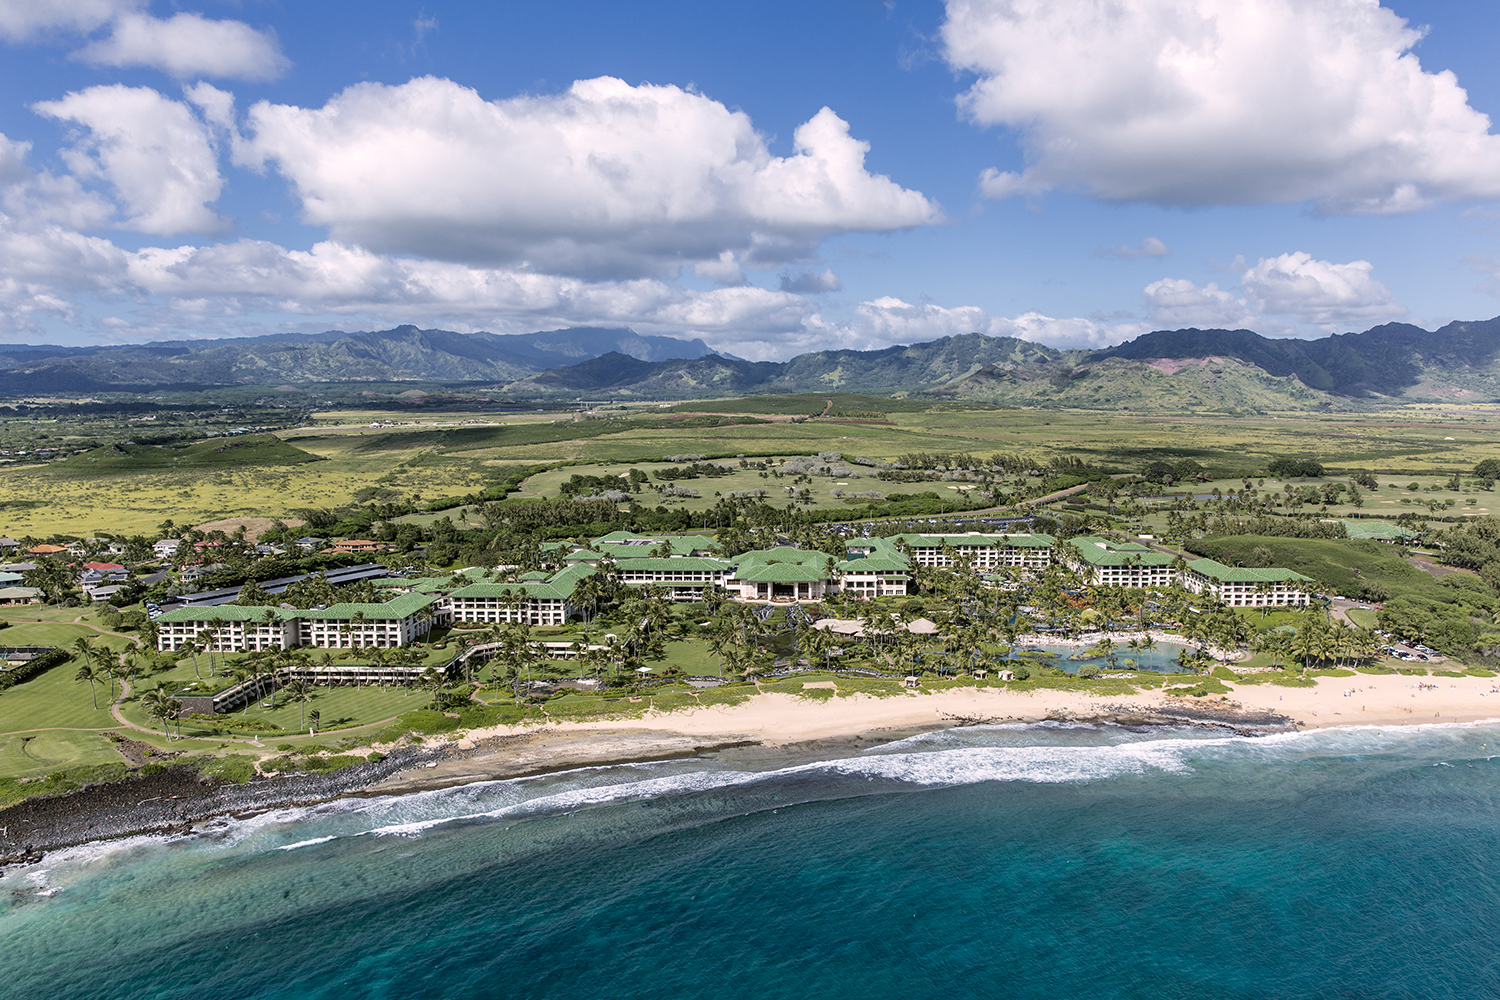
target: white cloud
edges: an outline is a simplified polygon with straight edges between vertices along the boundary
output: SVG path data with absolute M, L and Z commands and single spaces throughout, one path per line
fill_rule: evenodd
M 1290 317 L 1296 321 L 1328 328 L 1352 325 L 1366 325 L 1389 321 L 1407 315 L 1407 309 L 1395 301 L 1389 289 L 1371 276 L 1373 264 L 1362 260 L 1341 264 L 1312 259 L 1308 253 L 1296 252 L 1260 260 L 1240 276 L 1240 286 L 1261 312 Z
M 23 225 L 57 224 L 72 230 L 96 228 L 105 224 L 113 214 L 113 206 L 96 194 L 85 190 L 71 177 L 58 177 L 46 172 L 34 173 L 24 163 L 32 143 L 12 140 L 0 133 L 0 209 Z
M 717 259 L 709 261 L 700 261 L 694 265 L 694 273 L 725 286 L 735 286 L 744 284 L 747 280 L 741 267 L 733 251 L 726 250 L 721 253 Z
M 1211 282 L 1201 289 L 1188 279 L 1166 278 L 1148 285 L 1144 290 L 1148 317 L 1157 327 L 1176 328 L 1240 328 L 1251 322 L 1254 317 L 1246 302 Z
M 980 307 L 945 307 L 932 303 L 914 304 L 888 296 L 860 303 L 848 321 L 829 321 L 817 314 L 804 322 L 809 336 L 803 339 L 791 338 L 797 349 L 804 350 L 834 347 L 862 350 L 917 343 L 975 332 L 998 337 L 1009 336 L 1060 348 L 1092 348 L 1108 346 L 1128 340 L 1150 330 L 1145 324 L 1108 324 L 1082 318 L 1055 318 L 1033 311 L 1014 318 L 992 317 Z
M 108 85 L 67 94 L 62 100 L 34 104 L 36 112 L 80 125 L 89 130 L 62 156 L 77 176 L 104 178 L 115 190 L 129 215 L 123 224 L 126 228 L 159 235 L 221 231 L 227 224 L 207 205 L 217 199 L 223 184 L 210 134 L 186 104 L 165 97 L 153 89 Z
M 121 14 L 133 11 L 145 5 L 145 0 L 0 0 L 0 37 L 15 41 L 26 41 L 49 31 L 63 31 L 71 33 L 90 32 L 110 22 Z
M 115 21 L 110 35 L 75 52 L 73 57 L 92 65 L 120 67 L 151 67 L 183 79 L 207 77 L 258 81 L 276 79 L 291 65 L 282 53 L 274 32 L 259 31 L 240 21 L 209 19 L 195 13 L 179 13 L 165 20 L 144 14 L 126 13 Z
M 1008 126 L 1019 131 L 1027 165 L 1020 173 L 990 169 L 981 176 L 981 190 L 994 199 L 1071 187 L 1105 200 L 1180 205 L 1314 202 L 1326 212 L 1400 213 L 1444 200 L 1500 197 L 1500 136 L 1490 135 L 1488 117 L 1472 108 L 1452 72 L 1426 73 L 1410 49 L 1422 34 L 1372 0 L 950 0 L 942 33 L 949 65 L 980 76 L 960 100 L 964 112 L 979 124 Z
M 834 292 L 842 290 L 842 282 L 830 267 L 820 273 L 811 271 L 794 274 L 783 274 L 780 279 L 780 287 L 782 291 L 800 294 L 818 294 Z
M 1135 248 L 1122 243 L 1110 248 L 1101 248 L 1095 251 L 1095 256 L 1130 260 L 1146 258 L 1157 258 L 1171 256 L 1171 251 L 1167 244 L 1159 238 L 1147 236 L 1141 239 Z
M 348 88 L 317 110 L 262 102 L 249 109 L 250 138 L 238 159 L 253 166 L 273 161 L 302 199 L 306 222 L 328 227 L 332 238 L 384 251 L 476 264 L 610 278 L 673 275 L 687 265 L 721 266 L 727 251 L 743 266 L 774 267 L 807 256 L 829 235 L 858 231 L 884 231 L 931 224 L 941 218 L 934 202 L 864 168 L 868 145 L 850 137 L 847 125 L 826 107 L 794 132 L 794 155 L 774 157 L 746 115 L 696 93 L 669 86 L 631 86 L 610 77 L 576 82 L 562 94 L 489 101 L 453 81 L 428 77 L 397 86 L 364 84 Z
M 1144 288 L 1149 320 L 1160 327 L 1247 328 L 1269 336 L 1292 336 L 1300 332 L 1292 323 L 1314 326 L 1326 333 L 1354 326 L 1362 328 L 1406 316 L 1408 310 L 1395 301 L 1389 289 L 1370 275 L 1374 267 L 1366 260 L 1340 264 L 1316 259 L 1302 251 L 1259 260 L 1253 267 L 1237 259 L 1240 297 L 1212 282 L 1201 288 L 1188 279 L 1165 278 Z

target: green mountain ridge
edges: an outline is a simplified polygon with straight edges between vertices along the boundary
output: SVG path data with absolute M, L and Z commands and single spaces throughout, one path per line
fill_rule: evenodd
M 0 346 L 0 391 L 127 391 L 161 387 L 374 381 L 438 381 L 509 382 L 550 367 L 571 364 L 614 351 L 653 361 L 701 356 L 711 351 L 702 341 L 640 335 L 629 329 L 573 328 L 520 335 L 468 334 L 403 326 L 388 331 L 271 336 L 217 341 L 185 341 L 84 349 L 26 345 Z
M 420 381 L 467 382 L 491 387 L 516 400 L 553 401 L 587 399 L 660 400 L 815 392 L 853 392 L 1049 407 L 1253 410 L 1348 409 L 1416 401 L 1486 402 L 1500 400 L 1500 319 L 1451 323 L 1434 332 L 1401 323 L 1316 340 L 1270 339 L 1245 330 L 1161 330 L 1103 350 L 1060 350 L 1014 338 L 971 333 L 876 350 L 831 350 L 806 353 L 782 362 L 753 362 L 713 352 L 702 342 L 643 336 L 626 329 L 579 328 L 506 337 L 404 327 L 374 333 L 296 335 L 227 341 L 161 343 L 109 349 L 0 347 L 0 392 L 131 390 L 169 385 L 263 385 Z

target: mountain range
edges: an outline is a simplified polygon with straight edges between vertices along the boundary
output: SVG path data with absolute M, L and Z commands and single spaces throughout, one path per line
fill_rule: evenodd
M 711 352 L 702 341 L 640 335 L 629 329 L 582 327 L 515 335 L 424 330 L 409 325 L 378 332 L 287 334 L 204 341 L 170 341 L 130 345 L 75 348 L 40 345 L 0 345 L 0 393 L 133 391 L 181 386 L 265 385 L 362 381 L 416 381 L 507 383 L 552 367 L 564 366 L 612 352 L 646 361 L 696 358 Z
M 132 391 L 173 386 L 321 384 L 331 382 L 465 382 L 488 387 L 515 399 L 677 399 L 831 390 L 1048 406 L 1266 409 L 1347 408 L 1407 401 L 1500 402 L 1500 323 L 1499 319 L 1451 323 L 1434 332 L 1399 323 L 1316 340 L 1270 339 L 1245 330 L 1192 329 L 1154 332 L 1103 350 L 1060 350 L 1014 338 L 972 333 L 872 351 L 841 350 L 804 353 L 784 362 L 754 362 L 715 352 L 701 341 L 639 335 L 628 329 L 576 328 L 519 335 L 465 334 L 407 326 L 376 332 L 281 335 L 233 340 L 168 342 L 119 347 L 69 348 L 25 345 L 0 347 L 0 393 Z

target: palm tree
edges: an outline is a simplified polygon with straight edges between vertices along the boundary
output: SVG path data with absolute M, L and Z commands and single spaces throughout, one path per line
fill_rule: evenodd
M 98 710 L 97 696 L 94 684 L 100 678 L 91 661 L 86 659 L 81 663 L 75 676 L 75 681 L 89 681 L 94 710 Z
M 300 678 L 293 678 L 282 687 L 294 701 L 298 702 L 301 709 L 301 720 L 299 724 L 299 731 L 306 726 L 306 706 L 311 696 L 311 690 L 308 684 Z
M 418 680 L 419 684 L 424 688 L 431 688 L 433 701 L 436 702 L 437 695 L 444 682 L 444 677 L 438 670 L 430 666 L 423 671 Z
M 176 715 L 180 708 L 180 702 L 169 695 L 163 687 L 159 686 L 144 693 L 141 700 L 148 714 L 153 718 L 160 720 L 163 726 L 165 737 L 171 739 L 168 720 Z
M 1141 637 L 1139 641 L 1139 647 L 1141 651 L 1149 654 L 1153 654 L 1157 648 L 1157 642 L 1153 636 L 1148 633 Z M 1148 661 L 1151 665 L 1150 669 L 1154 669 L 1154 654 L 1148 658 Z

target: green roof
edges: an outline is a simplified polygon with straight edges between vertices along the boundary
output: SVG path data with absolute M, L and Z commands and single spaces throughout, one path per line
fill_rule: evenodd
M 737 558 L 733 577 L 746 582 L 768 582 L 775 583 L 814 582 L 826 579 L 827 575 L 825 568 L 830 555 L 818 550 L 804 550 L 786 546 L 748 552 Z
M 1246 583 L 1267 582 L 1277 583 L 1306 581 L 1310 582 L 1311 578 L 1288 569 L 1270 568 L 1230 567 L 1209 558 L 1201 558 L 1187 562 L 1189 569 L 1213 580 L 1221 582 Z
M 1054 543 L 1054 538 L 1044 534 L 967 533 L 963 534 L 934 534 L 908 533 L 895 536 L 913 547 L 939 547 L 945 544 L 956 548 L 981 546 L 992 547 L 1051 547 Z
M 571 597 L 578 583 L 595 572 L 595 568 L 588 564 L 576 564 L 559 571 L 546 581 L 528 581 L 509 583 L 474 583 L 454 591 L 451 596 L 467 598 L 498 598 L 522 595 L 530 598 L 566 600 Z
M 1174 559 L 1171 555 L 1157 552 L 1137 542 L 1119 542 L 1091 536 L 1081 536 L 1069 540 L 1082 560 L 1092 566 L 1111 567 L 1133 565 L 1154 567 L 1170 565 Z
M 1383 521 L 1350 520 L 1346 519 L 1341 522 L 1345 527 L 1349 539 L 1370 539 L 1386 541 L 1397 541 L 1416 538 L 1416 534 L 1398 525 Z
M 622 558 L 617 561 L 618 569 L 623 572 L 632 570 L 650 572 L 677 571 L 686 572 L 695 571 L 710 572 L 731 570 L 734 566 L 730 561 L 703 557 L 690 557 L 656 558 Z
M 433 604 L 437 599 L 431 595 L 408 592 L 384 603 L 343 603 L 333 605 L 321 610 L 306 610 L 286 613 L 295 617 L 307 619 L 354 619 L 356 615 L 362 615 L 364 620 L 388 620 L 405 618 L 422 610 Z
M 276 620 L 283 621 L 295 618 L 300 612 L 270 606 L 246 606 L 225 604 L 214 606 L 190 606 L 173 609 L 162 614 L 157 620 L 161 622 L 174 623 L 200 621 L 244 622 L 249 621 L 263 621 L 267 610 L 274 612 Z
M 689 555 L 693 552 L 709 549 L 715 541 L 711 536 L 674 534 L 640 535 L 622 531 L 612 533 L 594 540 L 595 547 L 615 558 L 624 558 L 626 553 L 635 551 L 650 552 L 665 544 L 674 555 Z

